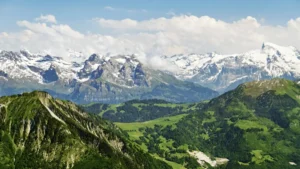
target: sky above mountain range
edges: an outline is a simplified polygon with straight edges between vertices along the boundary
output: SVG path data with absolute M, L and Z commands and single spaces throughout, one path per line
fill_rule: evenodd
M 67 50 L 73 50 L 88 55 L 94 53 L 131 54 L 133 53 L 147 57 L 163 55 L 170 55 L 184 53 L 204 53 L 213 51 L 226 54 L 239 53 L 260 48 L 263 42 L 270 42 L 285 46 L 294 46 L 300 49 L 300 16 L 299 11 L 300 1 L 294 0 L 281 1 L 277 0 L 268 0 L 264 1 L 254 0 L 239 1 L 235 0 L 226 1 L 220 0 L 203 1 L 189 0 L 184 1 L 174 0 L 166 0 L 162 1 L 154 0 L 141 1 L 133 0 L 123 1 L 119 0 L 101 1 L 92 0 L 80 1 L 62 1 L 55 0 L 51 1 L 21 0 L 0 0 L 0 50 L 12 50 L 27 49 L 33 52 L 45 52 L 63 57 L 67 55 Z

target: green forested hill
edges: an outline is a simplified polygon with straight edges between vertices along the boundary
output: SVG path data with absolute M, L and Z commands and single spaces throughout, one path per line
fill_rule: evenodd
M 300 86 L 294 82 L 282 79 L 272 79 L 274 80 L 259 81 L 242 84 L 234 90 L 226 93 L 210 101 L 202 108 L 193 113 L 181 117 L 174 122 L 170 116 L 171 125 L 165 123 L 169 119 L 161 120 L 157 119 L 150 127 L 148 122 L 141 123 L 131 130 L 129 128 L 136 123 L 118 123 L 116 124 L 128 131 L 132 139 L 141 145 L 144 149 L 165 159 L 171 161 L 181 164 L 187 168 L 199 168 L 195 159 L 190 159 L 187 151 L 202 151 L 213 159 L 217 157 L 227 158 L 230 161 L 224 165 L 220 165 L 216 168 L 239 169 L 290 169 L 299 168 L 300 160 Z
M 49 94 L 42 92 L 33 92 L 20 95 L 0 98 L 0 169 L 9 169 L 57 169 L 61 168 L 88 169 L 122 169 L 120 168 L 128 169 L 139 168 L 143 169 L 172 168 L 163 162 L 154 158 L 140 149 L 136 144 L 131 142 L 126 135 L 126 134 L 113 124 L 104 120 L 99 117 L 87 114 L 75 105 L 70 102 L 54 99 Z
M 246 83 L 206 103 L 190 104 L 174 104 L 159 100 L 153 100 L 141 101 L 137 100 L 115 105 L 93 104 L 83 107 L 96 115 L 90 115 L 83 112 L 81 108 L 67 101 L 58 100 L 43 92 L 36 92 L 13 96 L 0 98 L 0 168 L 89 168 L 143 168 L 147 169 L 166 168 L 185 168 L 189 169 L 198 168 L 255 169 L 290 169 L 299 168 L 300 162 L 300 87 L 297 83 L 282 79 L 269 80 Z M 210 164 L 204 162 L 201 167 L 194 155 L 190 156 L 194 152 L 203 153 L 210 157 Z M 124 130 L 121 130 L 113 124 L 100 118 L 97 114 L 117 122 L 116 125 Z M 215 167 L 210 166 L 221 158 L 230 160 L 219 164 Z

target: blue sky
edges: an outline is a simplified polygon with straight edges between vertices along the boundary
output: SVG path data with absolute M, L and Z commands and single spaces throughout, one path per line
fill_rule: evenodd
M 68 0 L 70 1 L 54 0 L 45 1 L 37 0 L 0 0 L 0 16 L 1 24 L 0 31 L 3 31 L 19 29 L 16 25 L 16 21 L 21 20 L 30 20 L 42 14 L 51 14 L 56 16 L 57 20 L 69 25 L 74 28 L 81 31 L 94 31 L 97 29 L 89 22 L 92 18 L 99 17 L 109 19 L 121 19 L 130 18 L 136 20 L 143 20 L 151 18 L 166 17 L 171 17 L 170 13 L 181 14 L 191 14 L 197 16 L 207 15 L 211 17 L 229 22 L 243 18 L 247 16 L 252 16 L 258 19 L 263 19 L 265 24 L 278 25 L 284 25 L 290 19 L 300 17 L 300 1 L 298 0 L 214 0 L 125 0 Z M 114 10 L 109 10 L 104 7 L 110 7 Z

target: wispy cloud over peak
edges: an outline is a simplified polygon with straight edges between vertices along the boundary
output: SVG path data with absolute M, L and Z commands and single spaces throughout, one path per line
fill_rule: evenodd
M 119 12 L 132 13 L 148 13 L 148 10 L 144 9 L 132 9 L 122 8 L 118 8 L 110 6 L 106 6 L 105 5 L 104 10 L 111 11 Z
M 53 23 L 57 23 L 57 21 L 54 15 L 42 15 L 34 20 L 44 22 Z
M 105 6 L 104 9 L 110 11 L 114 11 L 116 9 L 110 6 Z

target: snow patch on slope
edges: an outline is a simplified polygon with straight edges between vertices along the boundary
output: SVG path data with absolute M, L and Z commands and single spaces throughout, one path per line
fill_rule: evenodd
M 115 60 L 120 63 L 123 64 L 127 63 L 126 62 L 126 59 L 124 58 L 116 58 Z
M 52 117 L 64 124 L 67 124 L 55 114 L 45 103 L 44 104 L 42 100 L 41 102 L 43 105 L 48 111 Z
M 50 115 L 56 119 L 64 124 L 66 124 L 63 120 L 58 117 L 55 113 L 46 106 L 44 107 L 49 111 Z
M 227 158 L 216 158 L 216 160 L 211 160 L 211 158 L 209 157 L 204 153 L 200 151 L 191 151 L 193 152 L 188 151 L 189 154 L 197 159 L 197 162 L 202 166 L 203 166 L 207 163 L 213 167 L 216 167 L 220 165 L 225 164 L 229 161 Z

